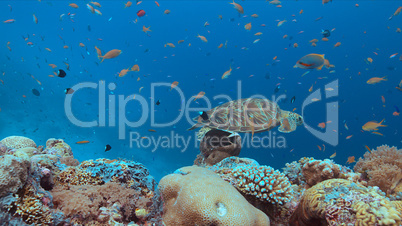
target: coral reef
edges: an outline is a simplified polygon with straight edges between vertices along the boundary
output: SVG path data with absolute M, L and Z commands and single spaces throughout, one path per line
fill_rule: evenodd
M 241 146 L 241 137 L 238 135 L 231 136 L 230 137 L 231 133 L 216 129 L 212 129 L 207 132 L 203 138 L 200 143 L 200 149 L 201 153 L 198 158 L 204 159 L 205 164 L 211 166 L 219 162 L 225 158 L 233 156 L 237 156 L 240 154 Z M 197 161 L 201 160 L 197 159 Z
M 196 166 L 180 168 L 173 174 L 165 176 L 160 182 L 159 187 L 164 203 L 164 212 L 163 221 L 166 226 L 174 225 L 269 225 L 269 219 L 265 214 L 248 203 L 244 197 L 233 187 L 222 179 L 212 171 L 207 169 Z
M 341 167 L 333 162 L 332 160 L 326 159 L 322 161 L 323 160 L 317 160 L 313 159 L 305 163 L 302 168 L 302 173 L 306 183 L 309 187 L 311 187 L 320 182 L 330 179 L 339 178 L 340 176 L 341 171 Z
M 268 166 L 240 166 L 233 169 L 232 173 L 237 182 L 236 184 L 238 189 L 242 192 L 246 194 L 254 196 L 262 201 L 269 202 L 273 204 L 279 204 L 281 205 L 289 201 L 291 197 L 291 185 L 288 179 L 285 175 L 274 169 Z
M 399 192 L 402 192 L 402 149 L 398 149 L 395 147 L 390 147 L 386 145 L 383 145 L 364 154 L 364 158 L 359 158 L 359 159 L 354 168 L 355 171 L 362 173 L 365 177 L 369 186 L 378 186 L 381 190 L 389 195 Z
M 20 136 L 10 136 L 1 140 L 0 143 L 1 143 L 6 146 L 10 149 L 19 149 L 23 148 L 30 147 L 36 148 L 37 146 L 35 142 L 33 140 L 26 137 Z
M 71 156 L 73 156 L 73 153 L 70 146 L 61 139 L 50 138 L 52 139 L 48 139 L 46 143 L 46 148 L 43 152 L 42 154 L 45 154 L 58 155 L 62 157 Z
M 383 196 L 382 192 L 377 189 L 372 187 L 368 188 L 350 181 L 342 179 L 331 179 L 319 183 L 306 190 L 296 210 L 290 220 L 290 225 L 342 225 L 397 225 L 402 223 L 402 216 L 388 199 Z
M 24 186 L 28 178 L 30 171 L 30 163 L 28 160 L 20 158 L 10 155 L 0 156 L 0 198 L 10 193 L 15 193 Z
M 118 183 L 110 182 L 103 185 L 71 185 L 67 191 L 64 186 L 58 186 L 52 191 L 53 201 L 55 208 L 63 212 L 67 217 L 72 219 L 72 222 L 83 225 L 94 224 L 104 224 L 115 225 L 116 223 L 127 224 L 132 221 L 139 222 L 144 222 L 152 217 L 147 215 L 139 217 L 138 218 L 135 210 L 140 209 L 146 210 L 146 212 L 151 212 L 152 200 L 141 196 L 140 192 L 136 191 L 132 189 L 123 187 Z

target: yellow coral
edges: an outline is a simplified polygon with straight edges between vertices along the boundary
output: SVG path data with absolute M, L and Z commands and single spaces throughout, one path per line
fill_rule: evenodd
M 290 221 L 290 225 L 310 225 L 318 221 L 325 221 L 330 225 L 336 225 L 342 223 L 366 226 L 371 225 L 397 225 L 401 224 L 402 215 L 387 198 L 383 196 L 381 192 L 372 187 L 368 188 L 344 179 L 330 179 L 317 184 L 307 190 L 304 194 L 297 208 Z
M 15 197 L 17 201 L 8 206 L 8 211 L 12 213 L 21 217 L 25 222 L 29 224 L 42 225 L 51 225 L 53 222 L 52 216 L 51 216 L 49 207 L 43 205 L 40 200 L 43 198 L 43 194 L 37 193 L 31 184 L 23 188 L 21 195 L 16 194 Z
M 33 140 L 26 137 L 20 136 L 9 136 L 0 141 L 0 143 L 4 144 L 6 146 L 11 149 L 18 149 L 22 148 L 31 147 L 36 148 L 37 146 L 35 142 Z
M 137 218 L 141 219 L 145 218 L 148 213 L 148 212 L 147 210 L 142 208 L 140 209 L 137 208 L 135 211 L 135 214 Z
M 64 170 L 57 176 L 56 180 L 59 184 L 64 185 L 68 184 L 69 185 L 98 185 L 103 184 L 103 181 L 98 177 L 92 177 L 91 174 L 79 168 L 75 167 L 69 167 Z

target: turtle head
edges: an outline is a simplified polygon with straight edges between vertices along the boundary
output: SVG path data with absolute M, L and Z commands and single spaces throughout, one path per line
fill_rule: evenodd
M 288 111 L 282 111 L 281 118 L 280 120 L 281 124 L 279 128 L 278 129 L 280 132 L 287 133 L 291 132 L 297 129 L 295 128 L 303 124 L 303 117 L 296 113 Z

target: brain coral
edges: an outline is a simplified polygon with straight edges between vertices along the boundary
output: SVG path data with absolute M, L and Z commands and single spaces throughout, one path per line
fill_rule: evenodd
M 377 186 L 384 192 L 388 194 L 392 194 L 394 189 L 402 182 L 401 178 L 402 170 L 402 149 L 398 149 L 395 147 L 391 147 L 384 145 L 376 148 L 378 150 L 371 150 L 371 152 L 366 152 L 363 159 L 359 157 L 359 160 L 356 164 L 354 168 L 355 171 L 367 175 L 368 185 L 373 186 Z
M 30 163 L 28 160 L 9 155 L 0 156 L 0 198 L 10 193 L 16 193 L 19 189 L 23 187 L 28 177 L 30 170 Z
M 34 141 L 28 138 L 21 136 L 9 136 L 0 141 L 0 142 L 6 146 L 11 149 L 18 149 L 27 147 L 31 147 L 36 148 L 37 146 Z
M 267 201 L 273 204 L 283 204 L 289 201 L 291 197 L 291 185 L 288 179 L 285 175 L 274 169 L 268 166 L 239 166 L 234 169 L 232 173 L 237 181 L 236 185 L 244 194 L 252 195 L 256 197 L 262 201 Z
M 175 173 L 165 176 L 160 182 L 159 187 L 164 203 L 164 214 L 163 218 L 164 224 L 168 226 L 175 225 L 239 225 L 270 225 L 269 219 L 265 214 L 248 203 L 244 197 L 232 186 L 210 170 L 195 166 L 185 167 L 175 171 Z
M 290 225 L 298 225 L 302 226 L 313 225 L 368 225 L 401 225 L 402 215 L 388 199 L 384 197 L 381 191 L 372 187 L 368 188 L 345 179 L 331 179 L 319 183 L 306 190 L 295 212 L 290 219 Z

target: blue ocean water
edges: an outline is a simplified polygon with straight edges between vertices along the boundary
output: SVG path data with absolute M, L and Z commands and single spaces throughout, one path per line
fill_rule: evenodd
M 87 1 L 77 1 L 78 9 L 71 8 L 68 1 L 0 1 L 1 20 L 15 19 L 15 23 L 1 23 L 0 50 L 0 79 L 5 83 L 0 85 L 0 138 L 15 135 L 27 136 L 43 146 L 48 138 L 61 138 L 71 145 L 75 157 L 79 160 L 102 158 L 126 158 L 138 161 L 146 165 L 156 180 L 182 166 L 191 165 L 199 151 L 195 141 L 195 131 L 186 131 L 191 125 L 185 117 L 189 108 L 213 108 L 226 101 L 213 98 L 225 94 L 234 100 L 259 95 L 271 99 L 287 97 L 278 102 L 281 109 L 303 114 L 305 125 L 323 132 L 317 125 L 326 121 L 329 137 L 338 141 L 333 145 L 315 136 L 303 126 L 299 126 L 295 132 L 283 134 L 274 129 L 254 136 L 270 136 L 270 144 L 265 147 L 243 146 L 240 156 L 256 159 L 259 163 L 282 169 L 286 163 L 305 157 L 328 158 L 336 151 L 335 163 L 345 164 L 349 156 L 361 157 L 367 150 L 364 145 L 373 148 L 382 145 L 401 146 L 401 116 L 394 116 L 397 107 L 402 108 L 402 92 L 395 88 L 401 81 L 400 54 L 390 59 L 391 54 L 402 52 L 401 33 L 396 32 L 402 21 L 401 15 L 390 17 L 401 4 L 397 1 L 334 1 L 324 5 L 319 1 L 283 1 L 281 9 L 264 1 L 240 1 L 245 13 L 240 15 L 228 1 L 159 1 L 159 7 L 151 0 L 124 9 L 124 1 L 99 1 L 102 15 L 93 14 L 86 7 Z M 66 95 L 63 90 L 81 83 L 97 85 L 97 89 L 85 88 L 75 91 L 71 101 L 71 108 L 75 117 L 82 121 L 99 121 L 103 111 L 106 116 L 105 125 L 86 127 L 74 124 L 66 115 Z M 302 77 L 307 70 L 293 67 L 300 58 L 311 53 L 323 54 L 336 68 L 315 70 Z M 106 59 L 101 64 L 94 47 L 99 47 L 104 54 L 111 49 L 122 49 L 122 54 L 113 59 Z M 388 126 L 379 128 L 380 135 L 361 130 L 367 121 L 382 121 Z M 127 126 L 124 133 L 118 121 L 124 117 L 136 123 L 143 117 L 145 122 L 138 126 Z M 323 99 L 303 108 L 303 102 L 318 89 Z M 337 95 L 326 99 L 325 85 L 337 81 Z M 335 121 L 327 119 L 326 104 L 339 106 L 330 110 L 339 114 L 339 119 Z M 140 72 L 129 72 L 123 77 L 116 76 L 123 69 L 131 68 L 134 64 L 139 64 Z M 130 133 L 147 139 L 137 139 L 140 146 L 130 147 Z M 128 102 L 124 110 L 119 99 L 136 94 L 135 100 Z M 366 83 L 371 77 L 384 77 L 388 80 L 372 85 Z M 61 68 L 68 73 L 65 78 L 48 77 Z M 167 140 L 164 146 L 147 145 L 146 140 Z M 328 42 L 322 41 L 322 29 L 333 30 Z M 152 116 L 157 123 L 168 123 L 178 118 L 177 122 L 162 127 L 152 126 Z M 105 85 L 105 108 L 100 103 L 100 88 Z M 194 101 L 190 98 L 201 91 L 205 92 L 205 99 Z M 191 138 L 189 147 L 184 149 L 183 144 L 176 141 Z M 228 78 L 221 79 L 223 73 L 231 68 L 232 72 Z M 170 83 L 179 81 L 178 89 L 170 90 Z M 140 19 L 136 14 L 141 9 L 147 13 Z M 196 35 L 206 36 L 208 43 L 201 41 Z M 316 47 L 311 46 L 311 39 L 319 39 Z M 106 143 L 113 147 L 110 151 L 104 152 Z M 249 23 L 253 26 L 249 32 L 243 27 Z M 151 32 L 143 33 L 143 26 L 150 27 Z M 199 111 L 191 111 L 190 118 L 197 116 Z M 86 144 L 75 144 L 83 139 L 91 142 Z M 278 147 L 278 141 L 283 139 L 286 145 Z M 39 90 L 40 96 L 33 95 L 32 89 Z M 115 87 L 114 91 L 107 88 L 112 82 Z M 278 28 L 278 21 L 288 21 Z M 163 46 L 172 42 L 176 48 Z M 32 20 L 33 14 L 38 18 L 37 24 Z M 109 120 L 109 112 L 116 115 Z M 333 46 L 338 42 L 342 42 L 338 48 Z M 140 104 L 141 97 L 147 104 Z M 372 58 L 372 64 L 367 61 L 368 57 Z M 242 134 L 244 140 L 250 135 Z M 123 133 L 126 139 L 118 138 Z M 292 104 L 291 97 L 297 97 Z M 256 19 L 251 14 L 259 14 Z M 49 64 L 58 65 L 54 69 Z

